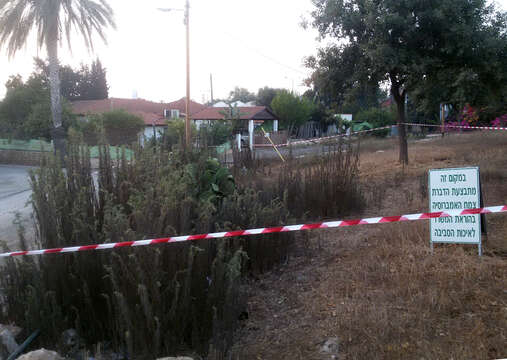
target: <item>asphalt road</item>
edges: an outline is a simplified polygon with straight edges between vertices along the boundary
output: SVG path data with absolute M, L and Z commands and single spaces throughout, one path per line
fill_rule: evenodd
M 32 210 L 31 206 L 28 202 L 30 198 L 31 192 L 28 173 L 31 167 L 21 166 L 0 165 L 0 240 L 6 241 L 8 245 L 12 250 L 16 250 L 18 238 L 17 233 L 17 227 L 13 223 L 16 213 L 19 213 L 27 231 L 26 235 L 29 239 L 33 238 L 33 228 L 31 218 Z

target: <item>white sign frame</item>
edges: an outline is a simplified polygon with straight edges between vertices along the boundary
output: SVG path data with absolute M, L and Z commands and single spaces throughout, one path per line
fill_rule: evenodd
M 470 199 L 473 195 L 476 202 L 476 208 L 481 207 L 481 192 L 479 167 L 465 167 L 461 168 L 455 168 L 433 169 L 429 170 L 428 175 L 428 182 L 429 204 L 430 212 L 450 210 L 451 209 L 438 209 L 433 207 L 432 174 L 438 176 L 442 185 L 442 179 L 446 179 L 445 183 L 451 186 L 455 186 L 455 188 L 446 190 L 442 190 L 443 195 L 439 195 L 441 200 L 446 200 L 441 196 L 448 196 L 448 198 L 459 197 L 460 192 Z M 444 222 L 446 218 L 430 219 L 430 244 L 432 252 L 435 243 L 447 243 L 458 244 L 477 245 L 479 257 L 482 255 L 482 236 L 481 215 L 466 215 L 467 220 L 473 217 L 474 221 L 471 229 L 475 230 L 474 235 L 475 240 L 469 241 L 463 241 L 456 238 L 456 236 L 449 236 L 449 240 L 445 240 L 435 234 L 433 230 L 436 222 L 440 222 L 439 227 L 454 235 L 456 233 L 453 229 L 454 222 L 456 218 L 460 218 L 461 221 L 469 227 L 471 225 L 462 219 L 466 216 L 451 216 L 451 224 Z M 470 182 L 465 179 L 467 187 L 459 188 L 458 182 L 464 180 L 458 176 L 465 172 L 469 175 L 472 172 L 474 176 L 473 182 L 475 182 L 475 194 L 469 194 L 461 189 L 466 190 L 470 188 Z M 464 209 L 464 204 L 461 203 L 461 208 Z M 452 179 L 452 181 L 447 182 L 447 179 Z

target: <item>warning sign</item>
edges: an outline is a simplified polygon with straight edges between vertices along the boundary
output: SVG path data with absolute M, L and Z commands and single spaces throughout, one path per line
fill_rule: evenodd
M 479 208 L 481 206 L 480 197 L 479 167 L 469 167 L 467 168 L 443 169 L 429 170 L 429 190 L 430 212 Z M 481 226 L 480 215 L 467 215 L 463 216 L 454 216 L 432 219 L 430 223 L 431 239 L 431 243 L 451 243 L 474 244 L 480 245 L 481 241 Z

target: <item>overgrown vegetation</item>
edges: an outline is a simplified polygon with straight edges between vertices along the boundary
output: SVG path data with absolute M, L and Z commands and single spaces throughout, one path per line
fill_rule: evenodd
M 28 258 L 9 260 L 2 282 L 8 308 L 2 320 L 16 322 L 28 331 L 37 328 L 42 328 L 41 345 L 53 345 L 62 330 L 74 326 L 91 344 L 111 339 L 117 349 L 123 349 L 133 357 L 149 359 L 180 350 L 191 348 L 203 353 L 208 350 L 208 339 L 215 338 L 214 351 L 225 351 L 232 338 L 221 332 L 231 332 L 241 310 L 238 282 L 243 271 L 259 271 L 286 257 L 290 235 L 270 235 L 261 241 L 239 239 L 155 247 L 147 249 L 123 250 L 113 253 L 95 253 L 42 258 L 38 261 Z M 269 223 L 286 224 L 290 216 L 281 200 L 262 201 L 259 192 L 232 187 L 226 168 L 218 168 L 216 163 L 196 154 L 185 156 L 178 152 L 169 153 L 156 147 L 137 150 L 131 163 L 122 158 L 113 164 L 106 151 L 102 151 L 97 179 L 93 179 L 89 156 L 86 148 L 72 147 L 64 171 L 54 158 L 47 159 L 31 176 L 39 246 L 47 248 L 157 237 L 170 234 L 196 233 L 259 226 Z M 248 254 L 253 260 L 244 266 Z
M 87 145 L 95 146 L 93 145 L 108 143 L 112 145 L 130 145 L 138 140 L 139 134 L 145 127 L 143 119 L 122 109 L 113 110 L 99 114 L 88 115 L 87 119 L 82 119 L 73 122 L 69 132 L 69 140 L 76 142 L 81 142 L 85 141 Z
M 385 109 L 379 108 L 368 108 L 370 109 L 363 110 L 357 113 L 354 119 L 354 121 L 359 123 L 366 122 L 370 124 L 375 128 L 391 125 L 395 124 L 396 120 L 396 115 L 392 108 Z M 379 137 L 385 137 L 389 133 L 389 129 L 374 132 L 373 135 Z
M 244 360 L 269 359 L 330 359 L 333 355 L 338 359 L 493 359 L 505 357 L 507 332 L 505 306 L 507 282 L 506 242 L 507 224 L 504 214 L 487 214 L 486 218 L 488 235 L 484 240 L 485 255 L 477 257 L 477 246 L 455 245 L 436 245 L 432 254 L 429 243 L 429 225 L 427 221 L 372 225 L 312 231 L 303 256 L 293 256 L 290 263 L 249 283 L 246 288 L 249 299 L 249 318 L 239 330 L 231 358 Z M 427 173 L 428 169 L 479 166 L 484 203 L 487 207 L 505 203 L 507 191 L 507 142 L 504 134 L 495 131 L 454 134 L 425 141 L 409 141 L 412 150 L 410 166 L 403 167 L 399 165 L 393 139 L 366 138 L 361 144 L 360 171 L 365 200 L 364 213 L 347 217 L 355 219 L 383 215 L 419 213 L 429 207 Z M 337 339 L 338 346 L 327 353 L 321 352 L 327 339 Z
M 5 98 L 0 103 L 0 137 L 23 140 L 36 139 L 50 139 L 51 119 L 51 114 L 49 94 L 49 90 L 46 83 L 37 76 L 33 74 L 25 83 L 20 76 L 12 76 L 6 84 L 7 92 Z M 64 103 L 62 111 L 62 118 L 66 129 L 71 122 L 73 117 L 67 103 Z
M 220 358 L 232 344 L 232 335 L 245 304 L 240 285 L 243 275 L 263 272 L 288 259 L 293 234 L 272 234 L 254 238 L 237 238 L 116 250 L 112 252 L 95 252 L 43 257 L 39 259 L 25 258 L 9 259 L 0 282 L 5 294 L 6 308 L 1 321 L 13 321 L 28 331 L 38 328 L 43 329 L 39 345 L 52 346 L 63 330 L 73 326 L 86 339 L 89 346 L 110 341 L 114 348 L 138 359 L 145 359 L 192 350 Z M 131 162 L 124 157 L 112 162 L 108 152 L 101 148 L 98 172 L 94 179 L 88 148 L 80 146 L 71 146 L 64 170 L 53 156 L 45 159 L 41 167 L 32 173 L 33 204 L 37 226 L 38 247 L 47 248 L 125 241 L 181 234 L 203 233 L 288 224 L 308 216 L 328 216 L 342 212 L 353 201 L 344 193 L 350 189 L 356 196 L 357 156 L 341 147 L 313 163 L 303 163 L 293 160 L 280 169 L 279 180 L 253 183 L 244 179 L 235 182 L 232 175 L 205 151 L 199 153 L 182 153 L 178 145 L 168 148 L 162 145 L 137 148 Z M 316 197 L 317 189 L 324 190 L 323 196 Z M 247 170 L 247 174 L 255 174 L 255 169 Z M 240 168 L 235 174 L 246 174 Z M 254 175 L 258 180 L 266 177 Z
M 303 96 L 299 96 L 293 92 L 283 90 L 278 92 L 271 103 L 271 107 L 279 119 L 280 121 L 280 128 L 288 130 L 290 136 L 295 129 L 309 120 L 314 110 L 314 104 L 307 98 Z

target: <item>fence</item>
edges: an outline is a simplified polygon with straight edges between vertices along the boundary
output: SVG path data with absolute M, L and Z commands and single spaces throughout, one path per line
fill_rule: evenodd
M 54 148 L 52 143 L 44 140 L 38 140 L 0 139 L 0 164 L 33 165 L 39 165 L 44 154 L 53 152 Z M 123 149 L 118 146 L 110 146 L 109 149 L 111 158 L 115 160 L 121 156 Z M 92 158 L 99 158 L 99 146 L 90 146 L 90 154 Z M 132 156 L 132 150 L 125 148 L 126 157 L 129 161 Z
M 286 144 L 288 140 L 288 133 L 285 129 L 284 131 L 272 132 L 269 133 L 269 136 L 272 141 L 276 145 Z M 266 137 L 262 134 L 256 134 L 254 137 L 254 145 L 257 146 L 271 146 L 271 143 L 267 137 Z

